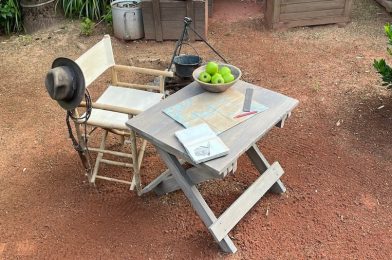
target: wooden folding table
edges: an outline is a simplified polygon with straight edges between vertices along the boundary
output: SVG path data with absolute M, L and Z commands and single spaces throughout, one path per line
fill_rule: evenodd
M 269 190 L 276 193 L 285 193 L 285 188 L 280 178 L 283 174 L 283 170 L 277 161 L 270 165 L 259 149 L 256 143 L 275 126 L 283 127 L 285 120 L 289 117 L 291 112 L 297 105 L 298 101 L 284 95 L 239 80 L 232 88 L 244 93 L 247 88 L 254 88 L 253 100 L 270 107 L 267 111 L 262 112 L 218 135 L 230 150 L 228 155 L 203 163 L 194 165 L 190 169 L 185 169 L 181 162 L 193 163 L 179 141 L 175 137 L 174 133 L 184 127 L 161 111 L 166 108 L 174 105 L 184 100 L 204 92 L 197 82 L 192 83 L 151 108 L 128 121 L 127 126 L 154 145 L 163 160 L 167 165 L 168 169 L 144 188 L 142 193 L 153 191 L 160 195 L 181 189 L 191 203 L 193 207 L 223 251 L 234 253 L 237 249 L 228 234 L 242 218 L 262 197 Z M 223 178 L 228 174 L 236 171 L 238 158 L 245 152 L 261 175 L 244 192 L 241 196 L 218 217 L 216 217 L 198 190 L 196 184 L 211 179 Z

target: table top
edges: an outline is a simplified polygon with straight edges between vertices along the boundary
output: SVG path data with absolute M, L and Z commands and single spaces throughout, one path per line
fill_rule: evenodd
M 253 100 L 270 107 L 268 109 L 218 135 L 229 148 L 229 154 L 219 158 L 195 165 L 193 166 L 218 175 L 226 174 L 228 168 L 234 164 L 240 155 L 247 151 L 251 146 L 265 135 L 272 128 L 289 114 L 298 105 L 298 100 L 289 97 L 281 94 L 243 81 L 240 81 L 231 87 L 245 94 L 246 88 L 254 88 Z M 174 135 L 175 132 L 185 128 L 170 117 L 162 112 L 162 110 L 186 99 L 204 92 L 197 82 L 193 82 L 179 91 L 147 110 L 128 121 L 126 125 L 154 145 L 179 158 L 185 160 L 190 163 L 192 162 L 184 148 Z

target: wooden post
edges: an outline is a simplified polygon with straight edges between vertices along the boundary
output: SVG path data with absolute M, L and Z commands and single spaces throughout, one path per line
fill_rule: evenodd
M 196 21 L 195 16 L 195 12 L 194 7 L 193 0 L 187 0 L 186 11 L 187 17 L 190 17 L 192 20 L 193 21 L 191 25 L 190 25 L 194 31 L 196 27 L 195 25 Z M 193 32 L 189 32 L 189 37 L 190 41 L 194 42 L 195 40 L 195 34 Z
M 114 66 L 111 68 L 112 72 L 112 78 L 111 82 L 113 85 L 117 85 L 118 81 L 118 76 L 116 68 Z
M 152 0 L 153 14 L 154 23 L 155 29 L 155 33 L 156 41 L 163 41 L 162 28 L 160 10 L 160 1 L 158 0 Z
M 103 154 L 105 153 L 99 152 L 97 156 L 95 165 L 92 176 L 91 177 L 89 181 L 91 182 L 89 183 L 94 183 L 99 169 L 99 166 L 103 157 Z M 99 149 L 101 150 L 105 150 L 105 146 L 108 133 L 108 131 L 104 130 L 104 131 L 100 147 Z

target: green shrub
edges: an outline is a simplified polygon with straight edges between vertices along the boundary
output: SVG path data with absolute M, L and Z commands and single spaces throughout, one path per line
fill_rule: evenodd
M 0 33 L 2 32 L 6 34 L 10 34 L 12 32 L 17 32 L 21 30 L 22 29 L 21 16 L 20 8 L 19 4 L 17 0 L 0 0 Z
M 383 85 L 390 89 L 392 88 L 392 68 L 386 63 L 385 59 L 376 60 L 375 58 L 373 65 L 376 70 L 381 76 L 383 83 Z M 385 33 L 388 38 L 388 45 L 392 45 L 392 28 L 391 26 L 388 22 L 384 27 L 384 29 Z M 389 55 L 392 55 L 392 50 L 388 47 L 387 46 L 387 51 Z
M 105 12 L 105 8 L 109 1 L 107 0 L 58 0 L 57 4 L 60 4 L 64 11 L 65 17 L 80 17 L 78 18 L 84 17 L 97 21 L 100 19 Z
M 90 36 L 92 34 L 95 24 L 92 20 L 88 18 L 84 18 L 81 23 L 81 34 L 86 36 Z

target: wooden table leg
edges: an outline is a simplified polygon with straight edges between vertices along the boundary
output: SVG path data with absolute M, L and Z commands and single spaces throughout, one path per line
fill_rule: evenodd
M 181 189 L 177 182 L 175 178 L 172 174 L 168 168 L 167 170 L 160 175 L 152 181 L 145 187 L 142 190 L 141 194 L 144 194 L 153 191 L 160 196 Z M 201 170 L 195 167 L 186 170 L 186 174 L 194 185 L 198 184 L 207 180 L 214 179 L 219 179 L 217 178 L 223 179 L 223 176 L 219 175 L 216 175 L 212 173 Z
M 261 175 L 262 174 L 267 170 L 267 169 L 271 167 L 271 166 L 266 159 L 262 153 L 261 153 L 256 144 L 252 144 L 254 145 L 246 151 L 246 153 Z M 285 193 L 286 189 L 283 183 L 279 180 L 275 181 L 277 182 L 271 187 L 270 191 L 280 194 L 281 193 Z
M 204 171 L 195 167 L 186 170 L 186 175 L 188 176 L 194 186 L 195 185 L 201 183 L 208 180 L 214 179 L 223 178 L 223 176 Z M 180 189 L 181 188 L 178 184 L 175 177 L 171 174 L 169 175 L 168 175 L 163 179 L 161 181 L 154 189 L 155 193 L 158 195 L 163 195 Z
M 166 171 L 161 174 L 161 175 L 156 178 L 145 187 L 142 189 L 141 194 L 144 194 L 149 192 L 155 189 L 156 187 L 162 183 L 162 181 L 166 179 L 167 177 L 171 176 L 171 174 L 170 170 L 166 170 Z
M 177 182 L 199 216 L 207 227 L 211 226 L 215 222 L 218 220 L 205 201 L 200 193 L 187 174 L 185 170 L 180 163 L 176 157 L 156 147 L 157 150 L 161 157 L 164 161 L 175 178 Z M 229 253 L 235 253 L 237 249 L 231 239 L 226 234 L 222 239 L 217 241 L 222 250 Z M 214 237 L 215 239 L 215 234 L 212 234 Z

